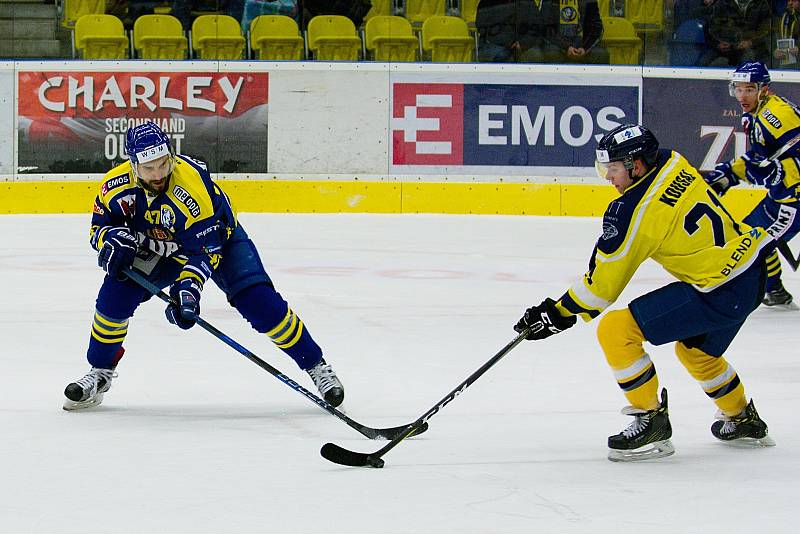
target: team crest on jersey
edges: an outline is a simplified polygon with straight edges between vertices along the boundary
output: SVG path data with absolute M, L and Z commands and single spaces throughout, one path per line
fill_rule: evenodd
M 577 11 L 572 7 L 564 7 L 561 12 L 561 16 L 562 22 L 570 23 L 575 21 L 577 17 Z
M 114 177 L 104 182 L 101 189 L 103 196 L 107 195 L 109 191 L 130 183 L 130 179 L 128 175 Z
M 161 226 L 166 228 L 170 228 L 174 227 L 176 219 L 175 213 L 170 206 L 165 204 L 161 206 L 160 221 Z
M 602 239 L 607 240 L 611 239 L 619 234 L 618 229 L 612 224 L 608 222 L 603 222 L 603 228 Z
M 192 216 L 197 217 L 200 215 L 200 209 L 199 205 L 187 191 L 179 185 L 175 185 L 172 191 L 176 198 L 185 205 L 189 210 Z
M 126 217 L 133 217 L 135 214 L 135 204 L 136 198 L 134 194 L 129 194 L 117 199 L 117 202 L 121 209 L 123 213 Z

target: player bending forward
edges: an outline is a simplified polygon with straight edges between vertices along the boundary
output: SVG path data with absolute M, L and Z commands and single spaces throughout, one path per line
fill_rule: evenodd
M 99 291 L 87 355 L 91 371 L 66 387 L 64 410 L 76 410 L 99 405 L 117 374 L 115 370 L 124 352 L 123 345 L 130 319 L 139 305 L 151 297 L 150 293 L 121 274 L 124 269 L 132 266 L 160 288 L 168 286 L 173 302 L 165 309 L 168 321 L 183 329 L 192 328 L 199 314 L 202 289 L 210 278 L 225 292 L 229 302 L 259 332 L 264 333 L 310 375 L 325 400 L 336 407 L 343 402 L 345 390 L 302 321 L 275 289 L 261 262 L 255 246 L 239 223 L 227 196 L 211 178 L 205 163 L 174 152 L 168 136 L 152 122 L 128 129 L 125 145 L 129 160 L 106 173 L 94 203 L 89 242 L 98 253 L 98 263 L 107 273 Z
M 541 340 L 575 325 L 577 314 L 588 321 L 596 317 L 617 299 L 641 263 L 651 257 L 679 280 L 633 300 L 626 309 L 609 311 L 598 323 L 598 339 L 618 383 L 630 404 L 622 413 L 633 416 L 633 422 L 619 434 L 608 437 L 610 461 L 628 461 L 662 457 L 674 454 L 665 388 L 658 397 L 658 378 L 652 361 L 642 346 L 645 341 L 657 346 L 675 341 L 676 356 L 719 408 L 718 420 L 711 425 L 711 433 L 721 441 L 763 446 L 774 445 L 764 421 L 759 416 L 751 399 L 748 404 L 739 376 L 723 355 L 749 314 L 758 306 L 764 293 L 765 258 L 775 247 L 767 232 L 735 222 L 717 196 L 684 157 L 672 150 L 660 150 L 655 136 L 643 126 L 625 125 L 613 129 L 600 140 L 596 153 L 598 174 L 613 184 L 621 195 L 610 203 L 604 215 L 602 233 L 597 242 L 584 277 L 555 302 L 550 298 L 526 311 L 514 330 L 532 329 L 526 339 Z

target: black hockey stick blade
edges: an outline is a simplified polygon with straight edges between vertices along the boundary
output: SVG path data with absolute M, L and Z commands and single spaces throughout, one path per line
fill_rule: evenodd
M 379 450 L 372 453 L 361 453 L 349 450 L 332 443 L 327 443 L 321 448 L 320 453 L 325 459 L 337 464 L 355 467 L 370 467 L 381 468 L 385 465 L 382 456 L 408 437 L 419 434 L 418 429 L 426 428 L 427 421 L 452 401 L 514 348 L 525 339 L 531 329 L 526 329 L 502 349 L 424 414 L 411 424 L 407 426 L 387 444 Z

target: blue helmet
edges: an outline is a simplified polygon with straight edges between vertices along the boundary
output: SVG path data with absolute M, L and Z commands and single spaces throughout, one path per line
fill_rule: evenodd
M 126 135 L 125 148 L 134 169 L 136 164 L 143 163 L 157 159 L 166 155 L 173 155 L 173 150 L 169 138 L 164 131 L 152 122 L 148 122 L 129 128 Z
M 771 81 L 770 75 L 765 64 L 760 61 L 748 61 L 742 63 L 736 68 L 731 77 L 731 82 L 737 82 L 754 83 L 764 85 L 769 85 Z

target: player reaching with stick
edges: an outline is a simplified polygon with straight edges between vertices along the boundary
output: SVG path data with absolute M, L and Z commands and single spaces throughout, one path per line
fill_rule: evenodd
M 521 333 L 530 328 L 529 340 L 543 339 L 575 325 L 577 315 L 588 321 L 598 316 L 618 298 L 640 264 L 650 257 L 679 280 L 635 299 L 626 308 L 607 312 L 598 324 L 598 340 L 620 388 L 631 405 L 622 411 L 635 419 L 622 433 L 608 437 L 610 461 L 633 461 L 673 455 L 666 389 L 660 391 L 655 368 L 642 343 L 658 345 L 674 342 L 678 358 L 719 409 L 718 420 L 711 425 L 711 433 L 722 441 L 755 446 L 774 445 L 751 399 L 748 403 L 739 375 L 723 355 L 748 316 L 759 304 L 764 294 L 765 256 L 774 249 L 774 240 L 761 228 L 736 223 L 723 206 L 718 197 L 683 156 L 672 150 L 659 150 L 658 139 L 645 127 L 625 124 L 608 132 L 600 141 L 596 152 L 598 173 L 615 187 L 621 195 L 610 203 L 604 215 L 602 234 L 596 243 L 585 277 L 570 288 L 557 302 L 549 299 L 527 310 L 514 329 Z
M 229 199 L 211 177 L 205 163 L 174 152 L 168 136 L 154 123 L 148 122 L 127 130 L 125 148 L 130 160 L 107 172 L 94 203 L 89 242 L 98 253 L 98 263 L 106 272 L 97 300 L 87 356 L 91 371 L 66 387 L 64 410 L 77 410 L 99 405 L 115 377 L 130 319 L 139 305 L 151 297 L 150 292 L 120 274 L 132 266 L 160 288 L 169 287 L 173 303 L 166 308 L 167 321 L 183 329 L 192 328 L 199 314 L 202 290 L 210 278 L 225 292 L 229 302 L 259 332 L 264 333 L 310 375 L 325 400 L 334 407 L 343 403 L 344 391 L 341 383 L 302 321 L 275 289 L 261 262 L 255 246 L 237 219 Z

